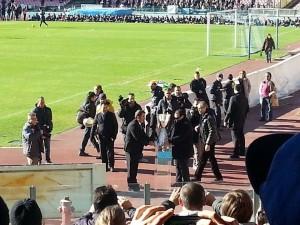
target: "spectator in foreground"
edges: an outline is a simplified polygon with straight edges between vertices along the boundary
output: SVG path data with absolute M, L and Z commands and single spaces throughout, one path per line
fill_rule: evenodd
M 94 196 L 93 205 L 88 213 L 76 221 L 74 225 L 94 225 L 99 214 L 108 206 L 110 206 L 118 204 L 118 201 L 117 194 L 113 188 L 109 185 L 105 186 L 97 187 L 94 192 Z
M 215 200 L 212 205 L 212 206 L 217 213 L 221 216 L 228 216 L 236 219 L 240 224 L 249 225 L 254 225 L 254 223 L 249 223 L 253 213 L 253 203 L 251 198 L 247 192 L 243 190 L 235 190 L 226 194 L 223 198 L 224 199 Z
M 11 225 L 42 225 L 42 214 L 40 209 L 36 201 L 31 199 L 25 199 L 16 202 L 11 209 L 10 216 Z
M 1 196 L 0 197 L 0 224 L 3 225 L 9 225 L 9 210 L 5 202 Z
M 125 215 L 122 209 L 121 209 L 119 205 L 111 205 L 113 206 L 109 206 L 102 210 L 95 223 L 95 225 L 126 225 L 126 220 Z
M 299 224 L 300 218 L 300 209 L 298 206 L 300 199 L 299 191 L 300 187 L 300 173 L 296 172 L 300 170 L 300 154 L 299 150 L 300 140 L 300 134 L 277 133 L 260 137 L 255 140 L 249 145 L 246 157 L 246 166 L 249 179 L 255 193 L 259 195 L 264 209 L 270 224 L 273 225 Z

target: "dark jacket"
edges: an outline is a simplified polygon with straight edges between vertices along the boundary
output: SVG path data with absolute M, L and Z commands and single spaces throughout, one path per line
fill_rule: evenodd
M 232 129 L 236 129 L 243 128 L 246 118 L 247 114 L 249 111 L 249 107 L 247 98 L 243 95 L 244 94 L 239 93 L 230 98 L 229 106 L 224 120 Z
M 124 148 L 126 152 L 130 153 L 132 156 L 136 156 L 138 158 L 140 157 L 143 149 L 145 145 L 147 145 L 149 141 L 149 139 L 142 127 L 135 118 L 134 120 L 130 122 L 127 128 L 127 130 L 125 138 L 125 144 Z
M 27 122 L 24 126 L 22 132 L 22 138 L 23 150 L 23 154 L 30 158 L 40 158 L 41 160 L 41 154 L 44 150 L 44 148 L 42 140 L 42 136 L 41 131 L 38 125 L 34 126 L 33 126 Z
M 75 222 L 73 225 L 95 225 L 96 220 L 99 215 L 99 214 L 89 212 L 89 213 L 86 214 L 77 220 Z
M 173 114 L 179 107 L 177 100 L 175 96 L 172 96 L 171 100 L 169 101 L 168 102 L 164 96 L 159 102 L 157 108 L 157 114 L 164 114 L 168 113 L 169 114 Z
M 94 118 L 96 114 L 96 107 L 95 102 L 90 101 L 86 101 L 83 106 L 83 108 L 86 113 L 86 118 L 89 117 Z
M 190 109 L 192 106 L 191 102 L 189 101 L 189 97 L 187 93 L 182 93 L 182 95 L 180 96 L 174 96 L 177 102 L 178 107 L 182 109 Z
M 153 106 L 153 107 L 158 105 L 159 101 L 164 97 L 164 93 L 161 87 L 157 86 L 156 87 L 155 89 L 151 91 L 152 95 L 152 99 L 151 99 Z
M 206 83 L 205 79 L 201 78 L 199 80 L 195 79 L 191 81 L 190 86 L 191 91 L 194 93 L 195 93 L 196 97 L 202 100 L 206 101 L 206 99 L 208 99 L 206 91 Z
M 222 90 L 220 89 L 222 89 L 222 85 L 221 81 L 217 80 L 215 80 L 212 85 L 210 92 L 212 96 L 212 101 L 218 104 L 222 104 L 223 98 Z
M 115 114 L 109 111 L 108 112 L 102 113 L 98 113 L 95 118 L 94 121 L 94 123 L 91 132 L 91 137 L 93 137 L 95 133 L 97 133 L 101 139 L 105 139 L 106 140 L 111 141 L 111 139 L 115 140 L 118 132 L 118 125 L 117 120 Z
M 128 101 L 122 101 L 122 104 L 120 104 L 121 108 L 119 112 L 118 111 L 118 116 L 123 119 L 121 127 L 121 132 L 125 134 L 126 134 L 127 127 L 129 123 L 133 120 L 134 120 L 135 116 L 135 112 L 142 109 L 140 105 L 136 103 L 131 107 L 129 106 Z
M 211 113 L 207 112 L 205 114 L 201 116 L 200 125 L 200 137 L 203 144 L 207 144 L 210 145 L 215 144 L 218 140 L 219 139 L 217 131 L 216 120 L 214 117 L 215 116 Z
M 190 121 L 193 128 L 193 143 L 198 143 L 199 141 L 199 131 L 196 131 L 194 128 L 199 125 L 201 116 L 200 115 L 197 108 L 196 107 L 192 107 L 188 112 L 187 115 L 187 119 Z
M 228 80 L 225 84 L 223 88 L 224 88 L 225 94 L 225 99 L 228 99 L 228 101 L 231 97 L 232 96 L 234 95 L 234 81 L 230 80 Z
M 275 49 L 275 44 L 273 38 L 271 37 L 272 38 L 267 38 L 265 39 L 262 47 L 262 51 L 273 51 L 271 50 Z
M 50 134 L 53 128 L 52 115 L 52 113 L 51 108 L 50 108 L 46 106 L 44 108 L 38 107 L 34 108 L 33 112 L 37 114 L 36 115 L 38 120 L 38 125 L 43 132 L 44 135 Z
M 169 141 L 172 145 L 172 155 L 174 159 L 185 159 L 189 158 L 193 156 L 193 129 L 191 124 L 188 120 L 187 118 L 184 118 L 178 121 L 174 121 L 173 125 L 172 125 L 169 137 Z

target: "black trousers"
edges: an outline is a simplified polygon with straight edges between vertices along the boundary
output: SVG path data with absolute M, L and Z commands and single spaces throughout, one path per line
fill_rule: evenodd
M 125 152 L 126 159 L 127 165 L 127 182 L 130 187 L 130 184 L 136 184 L 137 182 L 137 176 L 139 161 L 140 157 L 136 155 Z
M 221 110 L 221 105 L 219 103 L 213 102 L 212 108 L 214 109 L 216 117 L 216 122 L 217 128 L 220 128 L 221 124 L 221 117 L 222 119 Z
M 46 161 L 47 161 L 51 160 L 50 155 L 50 146 L 51 136 L 48 136 L 43 139 L 45 151 L 45 157 Z
M 245 139 L 243 127 L 239 127 L 241 128 L 233 129 L 231 131 L 232 141 L 234 145 L 234 150 L 233 155 L 237 156 L 241 155 L 245 155 Z
M 40 28 L 43 23 L 47 26 L 49 25 L 47 24 L 45 18 L 42 17 L 40 21 Z
M 217 161 L 215 157 L 215 144 L 211 144 L 213 145 L 210 145 L 210 151 L 204 151 L 203 155 L 198 167 L 197 168 L 195 172 L 195 177 L 197 180 L 201 180 L 204 168 L 205 168 L 208 158 L 210 161 L 211 167 L 214 174 L 217 179 L 223 178 L 222 177 L 222 176 L 219 169 Z
M 223 106 L 224 104 L 224 112 L 226 116 L 227 110 L 229 106 L 230 99 L 224 99 Z
M 186 182 L 190 181 L 188 165 L 188 159 L 175 159 L 176 167 L 176 182 Z
M 91 133 L 91 129 L 93 128 L 90 127 L 85 127 L 84 135 L 81 145 L 80 152 L 85 152 L 85 148 L 90 138 Z M 97 152 L 101 151 L 99 149 L 99 145 L 94 136 L 92 137 L 91 138 L 91 142 L 93 145 L 97 150 Z
M 114 160 L 114 141 L 104 139 L 103 137 L 99 136 L 100 144 L 101 153 L 102 159 L 102 163 L 104 163 L 106 164 L 106 168 L 108 168 L 108 166 L 112 168 L 114 168 L 115 161 Z

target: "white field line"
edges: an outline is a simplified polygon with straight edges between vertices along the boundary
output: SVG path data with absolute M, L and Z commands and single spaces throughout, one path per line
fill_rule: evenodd
M 170 66 L 162 68 L 163 69 L 158 69 L 149 73 L 145 73 L 139 74 L 143 76 L 137 76 L 139 77 L 133 79 L 115 83 L 105 85 L 105 88 L 108 87 L 120 86 L 127 85 L 134 82 L 159 74 L 163 72 L 166 72 L 174 68 L 179 67 L 187 63 L 200 60 L 201 59 L 206 57 L 207 56 L 203 57 L 197 57 L 180 63 L 174 64 Z M 56 100 L 48 103 L 46 104 L 50 105 L 55 105 L 61 103 L 79 96 L 81 96 L 87 93 L 89 91 L 84 91 L 86 92 L 81 92 L 62 98 Z M 30 108 L 31 109 L 23 110 L 16 112 L 0 117 L 0 120 L 11 118 L 11 117 L 27 113 L 28 112 L 32 109 Z

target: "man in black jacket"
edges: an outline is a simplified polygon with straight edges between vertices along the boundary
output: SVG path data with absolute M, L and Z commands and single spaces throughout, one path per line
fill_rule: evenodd
M 217 161 L 215 157 L 215 147 L 216 143 L 218 140 L 218 136 L 217 132 L 216 121 L 214 117 L 209 111 L 208 105 L 204 101 L 200 101 L 197 107 L 201 116 L 200 125 L 199 123 L 200 138 L 202 143 L 205 147 L 204 148 L 204 152 L 199 165 L 195 172 L 195 179 L 201 182 L 202 174 L 208 159 L 210 160 L 211 167 L 216 178 L 215 181 L 222 181 L 223 179 L 218 166 Z
M 181 88 L 180 86 L 176 86 L 174 89 L 174 95 L 173 95 L 175 98 L 177 102 L 178 107 L 182 109 L 190 109 L 192 106 L 191 102 L 189 101 L 189 97 L 187 93 L 182 93 Z
M 99 145 L 96 140 L 94 136 L 92 136 L 91 135 L 92 123 L 90 126 L 86 124 L 85 128 L 84 135 L 81 145 L 79 156 L 86 156 L 90 155 L 85 152 L 85 148 L 90 138 L 91 137 L 91 141 L 93 145 L 97 150 L 97 152 L 100 152 Z M 86 100 L 83 106 L 83 108 L 86 113 L 86 117 L 94 119 L 94 118 L 96 114 L 96 107 L 95 103 L 96 99 L 96 96 L 94 92 L 89 92 L 87 96 Z
M 134 93 L 129 93 L 127 98 L 120 101 L 120 106 L 121 108 L 118 114 L 120 118 L 124 118 L 123 119 L 121 127 L 121 131 L 124 135 L 124 139 L 125 137 L 128 125 L 135 117 L 135 112 L 138 110 L 142 110 L 141 106 L 135 101 L 135 97 Z
M 138 167 L 139 161 L 142 156 L 142 153 L 144 146 L 148 144 L 149 140 L 149 139 L 144 130 L 143 125 L 145 121 L 145 112 L 142 110 L 138 110 L 135 114 L 135 119 L 129 123 L 126 133 L 124 151 L 125 149 L 125 153 L 127 165 L 127 179 L 128 187 L 130 191 L 139 191 L 139 186 L 137 182 L 136 175 L 137 177 Z
M 214 109 L 216 116 L 217 128 L 219 129 L 221 125 L 221 107 L 223 103 L 223 92 L 222 94 L 223 88 L 222 86 L 223 74 L 221 73 L 217 75 L 217 79 L 213 82 L 210 92 L 212 96 L 212 98 L 211 99 L 213 104 L 212 107 Z
M 151 100 L 152 104 L 152 107 L 154 107 L 158 105 L 159 101 L 163 98 L 164 94 L 164 93 L 161 87 L 157 85 L 157 82 L 155 81 L 150 81 L 150 84 L 149 85 L 151 90 L 152 96 Z
M 262 48 L 262 51 L 265 51 L 266 57 L 266 59 L 267 63 L 271 63 L 272 51 L 274 48 L 275 50 L 275 44 L 273 39 L 271 35 L 272 34 L 268 34 L 264 41 Z
M 169 137 L 169 141 L 172 146 L 172 156 L 175 160 L 176 166 L 176 183 L 186 182 L 190 181 L 188 165 L 188 159 L 193 156 L 193 129 L 191 123 L 187 119 L 185 115 L 185 111 L 183 109 L 179 109 L 175 111 L 174 116 L 175 120 L 171 128 Z
M 225 95 L 224 100 L 224 111 L 225 115 L 226 115 L 229 104 L 230 99 L 234 94 L 234 87 L 235 85 L 233 80 L 233 76 L 234 75 L 230 74 L 228 76 L 228 81 L 225 83 L 224 88 Z
M 242 89 L 241 85 L 240 84 L 236 84 L 235 86 L 235 90 L 236 94 L 230 98 L 229 106 L 224 121 L 224 126 L 230 127 L 231 129 L 232 140 L 234 145 L 234 151 L 232 155 L 231 154 L 231 158 L 239 158 L 240 155 L 243 156 L 245 155 L 245 147 L 244 126 L 247 114 L 249 110 L 249 107 L 247 98 L 241 93 Z
M 35 113 L 38 120 L 38 125 L 40 129 L 42 134 L 42 138 L 45 150 L 45 159 L 47 163 L 52 163 L 50 155 L 50 149 L 51 133 L 53 128 L 52 117 L 52 113 L 51 108 L 50 108 L 46 106 L 44 97 L 40 97 L 37 102 L 36 104 L 36 108 L 32 111 Z
M 197 99 L 204 101 L 209 105 L 209 100 L 206 91 L 206 80 L 204 78 L 200 78 L 200 73 L 197 69 L 195 72 L 194 79 L 191 81 L 190 86 L 191 91 L 195 94 Z
M 91 137 L 93 138 L 96 132 L 100 141 L 100 146 L 102 159 L 102 163 L 106 163 L 106 171 L 109 171 L 114 172 L 114 142 L 116 138 L 118 131 L 118 125 L 117 120 L 115 114 L 109 111 L 108 109 L 110 103 L 108 102 L 104 102 L 101 106 L 101 112 L 97 114 L 94 120 L 94 123 L 91 132 Z

